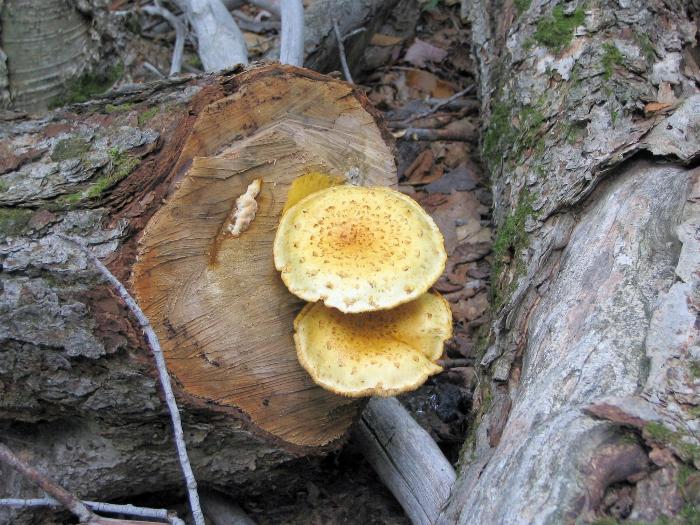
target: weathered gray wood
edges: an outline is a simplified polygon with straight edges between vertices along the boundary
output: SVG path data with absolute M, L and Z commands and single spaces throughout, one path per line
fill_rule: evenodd
M 257 525 L 235 502 L 218 493 L 212 492 L 204 492 L 201 497 L 204 513 L 208 520 L 214 525 Z
M 414 525 L 429 525 L 434 523 L 447 499 L 455 480 L 454 470 L 429 434 L 419 426 L 396 398 L 371 398 L 355 430 L 355 437 L 365 457 L 375 470 L 383 482 L 394 495 Z
M 462 5 L 473 26 L 482 100 L 490 122 L 483 142 L 494 191 L 495 215 L 500 226 L 493 279 L 500 308 L 492 327 L 492 345 L 483 361 L 477 403 L 481 403 L 473 438 L 465 446 L 453 495 L 439 523 L 553 524 L 594 521 L 608 487 L 619 481 L 646 479 L 636 487 L 633 518 L 653 521 L 667 511 L 661 503 L 649 506 L 647 493 L 662 501 L 668 489 L 654 489 L 653 478 L 645 478 L 650 461 L 645 450 L 619 430 L 621 425 L 636 429 L 650 443 L 645 424 L 662 420 L 688 446 L 697 445 L 698 420 L 690 415 L 700 404 L 700 386 L 690 371 L 697 356 L 698 329 L 691 321 L 697 300 L 690 291 L 698 285 L 697 226 L 700 215 L 695 205 L 698 170 L 691 167 L 700 154 L 697 67 L 688 53 L 695 31 L 680 3 L 645 2 L 570 4 L 555 1 L 531 2 L 521 14 L 510 4 L 497 8 L 490 0 L 466 0 Z M 570 41 L 549 40 L 545 30 L 555 18 L 571 23 Z M 655 419 L 635 421 L 633 396 L 641 394 L 654 406 Z M 587 410 L 611 396 L 630 400 L 614 410 Z M 656 438 L 654 446 L 674 448 Z

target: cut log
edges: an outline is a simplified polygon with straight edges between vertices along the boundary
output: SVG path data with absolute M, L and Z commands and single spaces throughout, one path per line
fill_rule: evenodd
M 390 141 L 362 93 L 345 83 L 305 70 L 276 65 L 213 76 L 166 81 L 73 107 L 34 121 L 4 121 L 0 138 L 0 211 L 2 272 L 0 378 L 3 394 L 0 416 L 0 437 L 79 497 L 105 500 L 180 487 L 181 475 L 149 353 L 125 308 L 79 251 L 59 236 L 80 237 L 134 293 L 158 333 L 176 388 L 194 471 L 200 483 L 234 495 L 245 484 L 247 489 L 301 477 L 287 465 L 292 459 L 338 448 L 362 405 L 318 388 L 297 363 L 292 340 L 292 320 L 302 304 L 286 290 L 272 263 L 272 246 L 276 225 L 292 179 L 315 170 L 351 178 L 355 184 L 396 185 L 396 175 Z M 255 216 L 238 237 L 228 231 L 239 198 L 256 179 L 262 182 Z M 6 496 L 31 496 L 35 493 L 17 476 L 1 472 L 0 491 Z

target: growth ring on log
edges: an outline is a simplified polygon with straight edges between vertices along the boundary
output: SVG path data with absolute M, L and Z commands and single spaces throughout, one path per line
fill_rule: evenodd
M 289 449 L 324 446 L 344 436 L 359 408 L 355 401 L 327 392 L 315 385 L 297 361 L 293 340 L 293 320 L 304 304 L 287 290 L 273 264 L 273 238 L 292 180 L 311 171 L 351 177 L 360 185 L 396 185 L 394 156 L 361 93 L 342 82 L 298 68 L 276 65 L 249 70 L 236 76 L 237 92 L 206 107 L 197 118 L 177 163 L 177 185 L 143 231 L 131 284 L 139 302 L 159 336 L 170 371 L 184 394 L 200 399 L 210 407 L 243 415 L 252 428 L 275 438 Z M 237 200 L 258 178 L 262 181 L 255 217 L 239 237 L 232 237 L 228 230 Z

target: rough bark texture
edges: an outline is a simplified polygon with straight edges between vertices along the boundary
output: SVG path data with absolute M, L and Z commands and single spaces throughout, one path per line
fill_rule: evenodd
M 190 167 L 189 155 L 203 152 L 192 141 L 212 146 L 223 128 L 208 118 L 241 94 L 264 103 L 263 89 L 247 90 L 255 81 L 272 84 L 276 81 L 329 84 L 329 90 L 338 89 L 339 103 L 365 106 L 366 98 L 346 85 L 311 72 L 275 65 L 243 73 L 166 81 L 110 94 L 95 102 L 77 105 L 35 120 L 4 120 L 0 129 L 0 262 L 0 340 L 0 439 L 80 497 L 104 500 L 182 488 L 181 474 L 149 352 L 124 306 L 81 253 L 58 235 L 82 238 L 124 283 L 128 281 L 136 253 L 138 235 Z M 225 410 L 180 394 L 184 428 L 193 466 L 201 486 L 214 487 L 234 495 L 240 489 L 255 490 L 276 482 L 291 483 L 300 476 L 293 458 L 321 447 L 298 448 L 262 430 L 235 409 Z M 8 496 L 33 496 L 37 491 L 19 476 L 4 470 L 0 473 L 0 492 Z M 249 125 L 222 148 L 261 130 Z M 280 109 L 279 119 L 293 118 L 297 109 Z M 297 166 L 319 159 L 304 160 L 302 145 L 295 156 Z M 0 520 L 11 520 L 17 511 L 1 510 Z M 298 116 L 302 121 L 304 109 L 320 108 L 311 99 Z M 370 112 L 361 127 L 375 126 Z M 197 122 L 210 122 L 207 133 L 197 127 Z M 326 448 L 339 444 L 338 432 Z M 303 145 L 303 132 L 296 129 L 295 134 Z M 338 119 L 341 127 L 353 118 Z M 350 153 L 358 140 L 347 146 Z
M 633 503 L 615 518 L 651 519 L 678 514 L 690 499 L 677 498 L 678 472 L 698 466 L 700 383 L 698 377 L 697 279 L 698 259 L 697 159 L 700 154 L 700 98 L 694 51 L 696 28 L 681 2 L 508 2 L 464 1 L 462 13 L 472 21 L 482 100 L 488 122 L 482 149 L 491 173 L 498 230 L 494 247 L 494 301 L 498 310 L 492 329 L 492 344 L 482 357 L 481 409 L 472 439 L 465 446 L 452 499 L 442 517 L 442 523 L 551 523 L 588 522 L 607 512 L 603 497 L 615 498 L 613 484 L 627 484 Z M 653 450 L 647 459 L 642 443 Z M 661 453 L 665 448 L 673 452 L 670 459 Z M 634 429 L 633 437 L 622 428 Z

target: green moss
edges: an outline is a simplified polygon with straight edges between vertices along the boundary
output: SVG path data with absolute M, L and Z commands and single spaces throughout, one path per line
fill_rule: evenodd
M 619 116 L 619 114 L 618 110 L 612 110 L 611 113 L 611 122 L 612 126 L 614 126 Z
M 526 11 L 530 8 L 531 2 L 533 0 L 515 0 L 514 3 L 516 9 L 518 14 L 521 14 Z
M 670 448 L 684 461 L 692 463 L 700 460 L 700 447 L 686 441 L 683 433 L 675 431 L 657 422 L 650 422 L 645 425 L 643 429 L 643 434 L 645 438 Z
M 109 174 L 103 175 L 99 177 L 85 189 L 74 193 L 61 196 L 56 202 L 61 206 L 71 206 L 86 199 L 95 199 L 101 197 L 104 192 L 131 174 L 141 161 L 138 158 L 129 156 L 121 152 L 116 148 L 111 148 L 108 153 L 110 157 L 111 167 Z
M 506 299 L 512 292 L 516 284 L 515 279 L 505 287 L 499 283 L 502 274 L 512 256 L 516 256 L 528 245 L 528 237 L 525 231 L 526 219 L 534 213 L 532 206 L 534 199 L 533 195 L 526 191 L 521 194 L 518 205 L 512 214 L 508 216 L 496 233 L 496 237 L 492 248 L 494 261 L 491 276 L 492 307 L 497 310 L 504 304 Z M 516 274 L 524 273 L 524 264 L 519 260 L 516 264 Z
M 544 18 L 538 22 L 534 37 L 537 42 L 555 52 L 558 52 L 568 46 L 572 39 L 575 28 L 583 23 L 585 18 L 583 9 L 579 8 L 570 15 L 565 14 L 562 6 L 558 5 L 554 7 L 551 16 Z
M 602 44 L 603 52 L 602 62 L 604 73 L 604 78 L 609 79 L 612 75 L 614 71 L 614 67 L 617 65 L 622 65 L 624 62 L 624 57 L 617 47 L 615 45 L 608 43 Z
M 656 58 L 656 53 L 655 48 L 651 40 L 647 34 L 635 33 L 636 40 L 641 50 L 642 54 L 645 58 L 649 64 L 654 62 Z
M 153 117 L 160 112 L 160 107 L 156 106 L 145 111 L 138 116 L 138 126 L 142 126 L 153 118 Z
M 513 126 L 511 122 L 511 110 L 510 106 L 502 102 L 494 104 L 489 125 L 484 135 L 483 146 L 483 156 L 486 161 L 493 165 L 498 164 L 505 149 L 513 143 L 517 131 Z
M 8 184 L 3 181 L 0 181 L 0 193 L 5 192 L 9 189 L 9 188 Z
M 70 80 L 66 85 L 66 91 L 65 95 L 58 97 L 51 102 L 50 108 L 60 107 L 69 104 L 83 102 L 91 99 L 96 95 L 103 93 L 113 86 L 116 81 L 123 76 L 123 66 L 120 62 L 102 73 L 96 73 L 88 72 L 75 79 Z
M 531 147 L 537 147 L 539 134 L 541 126 L 547 119 L 535 106 L 525 106 L 518 115 L 518 126 L 519 132 L 516 139 L 515 151 L 516 156 Z M 542 142 L 542 151 L 544 148 L 544 143 Z
M 0 208 L 0 232 L 5 236 L 16 236 L 21 234 L 26 228 L 33 212 L 32 210 L 23 208 Z
M 116 113 L 125 112 L 129 111 L 133 109 L 133 103 L 125 103 L 120 105 L 108 104 L 105 107 L 105 112 L 109 114 Z
M 54 161 L 61 161 L 74 158 L 78 158 L 91 149 L 87 140 L 80 138 L 69 138 L 60 141 L 56 144 L 50 158 Z
M 689 365 L 689 370 L 693 378 L 700 378 L 700 362 L 695 361 L 691 361 Z

